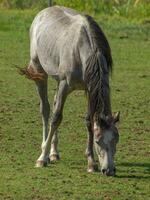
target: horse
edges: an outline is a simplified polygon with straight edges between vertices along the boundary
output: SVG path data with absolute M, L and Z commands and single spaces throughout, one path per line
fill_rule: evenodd
M 93 147 L 95 144 L 95 149 L 97 154 L 102 174 L 109 176 L 114 176 L 116 172 L 114 161 L 114 157 L 116 150 L 116 146 L 119 139 L 119 133 L 116 124 L 119 120 L 119 112 L 113 114 L 111 110 L 111 106 L 109 80 L 109 76 L 112 70 L 112 66 L 113 64 L 110 47 L 105 35 L 99 26 L 91 16 L 81 14 L 74 10 L 69 8 L 58 6 L 53 6 L 45 9 L 39 12 L 33 21 L 30 30 L 30 61 L 28 66 L 21 69 L 21 74 L 32 80 L 34 80 L 36 85 L 40 100 L 40 110 L 42 115 L 43 129 L 43 139 L 41 147 L 42 152 L 36 163 L 36 167 L 45 167 L 49 162 L 59 160 L 58 143 L 58 135 L 57 131 L 63 117 L 63 109 L 66 98 L 73 90 L 85 90 L 87 97 L 87 109 L 86 122 L 88 135 L 88 139 L 86 152 L 88 164 L 87 171 L 91 172 L 95 171 L 94 151 Z M 57 87 L 53 105 L 52 116 L 50 122 L 50 128 L 48 129 L 49 122 L 50 106 L 48 99 L 47 86 L 48 76 L 50 76 L 57 81 Z

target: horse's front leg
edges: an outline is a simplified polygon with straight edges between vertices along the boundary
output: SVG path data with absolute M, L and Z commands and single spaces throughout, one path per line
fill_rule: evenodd
M 40 98 L 40 111 L 42 115 L 43 129 L 43 136 L 41 148 L 43 148 L 43 144 L 44 145 L 48 135 L 48 127 L 49 121 L 50 107 L 48 99 L 47 90 L 47 78 L 46 76 L 45 80 L 36 81 L 37 90 Z M 48 163 L 49 161 L 49 155 L 47 155 L 46 160 Z
M 36 163 L 37 168 L 38 167 L 42 167 L 46 165 L 47 164 L 46 160 L 48 153 L 49 155 L 52 139 L 54 134 L 57 130 L 62 120 L 62 114 L 63 108 L 66 98 L 68 94 L 68 85 L 66 81 L 67 80 L 64 80 L 60 82 L 58 91 L 56 100 L 56 104 L 55 104 L 51 121 L 48 136 L 43 146 L 42 147 L 42 152 Z
M 94 154 L 93 151 L 93 133 L 92 126 L 90 118 L 90 116 L 88 113 L 86 117 L 86 122 L 88 134 L 88 139 L 86 153 L 88 162 L 88 166 L 87 171 L 90 172 L 94 172 L 95 170 Z

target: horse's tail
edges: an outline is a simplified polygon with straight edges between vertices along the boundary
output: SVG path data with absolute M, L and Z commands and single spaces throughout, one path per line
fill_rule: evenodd
M 40 81 L 44 80 L 46 76 L 45 72 L 38 72 L 37 70 L 30 66 L 28 66 L 24 68 L 19 68 L 19 74 L 21 75 L 25 75 L 25 77 L 31 80 L 36 81 Z

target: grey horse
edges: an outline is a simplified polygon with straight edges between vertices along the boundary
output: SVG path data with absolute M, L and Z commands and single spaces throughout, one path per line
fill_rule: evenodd
M 86 121 L 88 133 L 88 139 L 86 152 L 88 160 L 88 172 L 93 172 L 95 168 L 93 145 L 94 144 L 101 168 L 102 173 L 108 176 L 115 176 L 115 170 L 114 157 L 116 150 L 116 145 L 119 139 L 119 135 L 115 123 L 119 121 L 119 112 L 112 115 L 110 98 L 109 75 L 112 69 L 112 62 L 111 51 L 107 39 L 99 26 L 90 16 L 81 14 L 71 9 L 58 6 L 43 9 L 35 18 L 30 29 L 30 62 L 27 68 L 21 69 L 22 74 L 26 75 L 26 77 L 35 81 L 40 99 L 40 108 L 42 116 L 43 126 L 43 131 L 42 152 L 36 163 L 36 167 L 41 167 L 46 166 L 48 162 L 54 161 L 59 159 L 58 147 L 58 139 L 57 130 L 62 120 L 63 115 L 62 114 L 65 101 L 68 95 L 69 94 L 76 89 L 86 90 L 88 105 Z M 47 92 L 47 82 L 49 74 L 57 81 L 58 85 L 54 99 L 52 116 L 49 130 L 48 128 L 50 109 Z

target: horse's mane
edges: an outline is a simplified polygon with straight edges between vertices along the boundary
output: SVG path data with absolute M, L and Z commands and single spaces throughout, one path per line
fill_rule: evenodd
M 85 15 L 86 20 L 88 23 L 88 27 L 87 32 L 89 32 L 89 34 L 88 34 L 91 39 L 92 47 L 93 45 L 93 50 L 94 50 L 98 49 L 103 55 L 106 59 L 107 65 L 108 70 L 111 71 L 112 71 L 113 59 L 112 61 L 111 51 L 110 47 L 105 35 L 101 29 L 98 25 L 93 19 L 91 16 Z
M 84 78 L 85 82 L 87 86 L 87 90 L 89 94 L 89 108 L 91 116 L 93 117 L 95 113 L 100 113 L 107 114 L 111 111 L 109 99 L 109 72 L 112 71 L 112 62 L 111 51 L 107 40 L 104 34 L 97 24 L 90 16 L 86 16 L 87 22 L 88 20 L 88 25 L 89 25 L 87 29 L 88 34 L 91 44 L 93 53 L 90 55 L 86 62 L 86 68 Z M 108 104 L 106 109 L 106 103 Z

